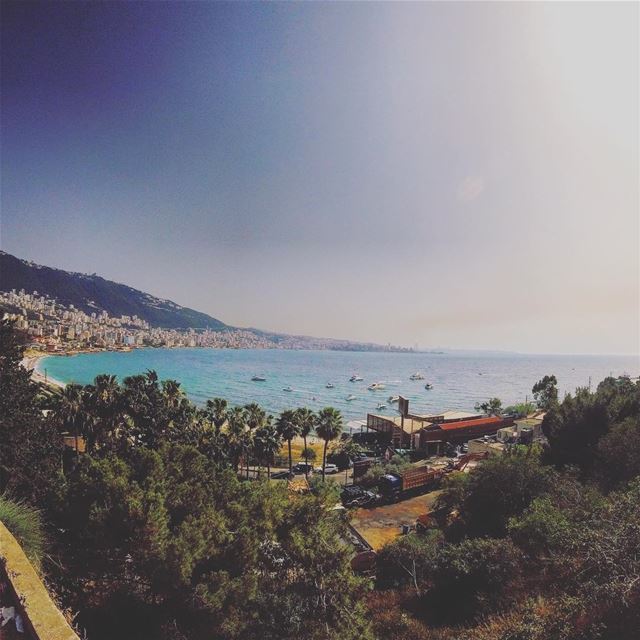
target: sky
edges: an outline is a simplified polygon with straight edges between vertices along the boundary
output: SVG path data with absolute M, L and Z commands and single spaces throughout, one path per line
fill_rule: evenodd
M 11 2 L 2 2 L 1 77 L 1 248 L 41 264 L 100 275 L 208 313 L 228 323 L 283 332 L 413 346 L 512 350 L 534 353 L 640 353 L 639 10 L 638 3 L 413 3 Z

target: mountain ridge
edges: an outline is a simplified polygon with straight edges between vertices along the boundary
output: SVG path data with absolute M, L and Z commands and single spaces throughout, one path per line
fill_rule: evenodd
M 169 329 L 209 329 L 219 331 L 230 330 L 235 328 L 205 313 L 178 304 L 170 300 L 157 297 L 124 284 L 115 282 L 94 274 L 67 271 L 39 264 L 16 257 L 4 251 L 0 251 L 0 291 L 24 290 L 30 293 L 35 291 L 57 300 L 65 306 L 71 305 L 87 313 L 105 311 L 110 315 L 117 317 L 122 315 L 135 316 L 148 322 L 151 326 Z

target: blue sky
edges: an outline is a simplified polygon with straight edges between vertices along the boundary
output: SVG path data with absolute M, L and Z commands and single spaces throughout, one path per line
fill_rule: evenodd
M 535 352 L 638 353 L 640 291 L 638 160 L 638 4 L 629 3 L 96 3 L 5 3 L 2 7 L 2 249 L 59 268 L 99 274 L 207 312 L 234 325 L 409 345 L 512 349 Z

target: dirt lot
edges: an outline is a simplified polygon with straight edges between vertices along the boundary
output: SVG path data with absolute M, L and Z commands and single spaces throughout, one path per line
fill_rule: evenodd
M 401 525 L 406 524 L 414 525 L 417 517 L 426 512 L 431 508 L 440 491 L 434 491 L 429 493 L 388 505 L 371 508 L 362 508 L 354 511 L 351 520 L 351 524 L 376 551 L 392 540 L 401 535 Z

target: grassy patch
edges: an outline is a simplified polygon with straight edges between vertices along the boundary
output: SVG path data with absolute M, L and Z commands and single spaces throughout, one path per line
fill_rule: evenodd
M 44 553 L 45 541 L 40 514 L 38 510 L 21 501 L 10 500 L 6 495 L 0 495 L 0 520 L 20 544 L 29 559 L 38 570 Z

